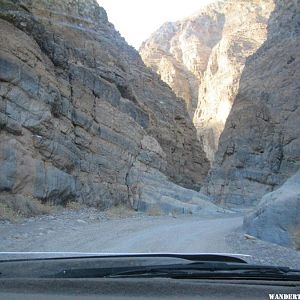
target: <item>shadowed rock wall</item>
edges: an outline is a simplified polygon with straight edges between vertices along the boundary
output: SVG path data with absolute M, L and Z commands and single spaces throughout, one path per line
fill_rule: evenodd
M 300 0 L 295 0 L 282 1 L 276 0 L 275 9 L 270 18 L 268 26 L 268 37 L 266 41 L 255 54 L 248 58 L 241 78 L 239 90 L 220 139 L 219 149 L 216 155 L 216 159 L 208 178 L 208 182 L 203 191 L 208 194 L 214 196 L 216 202 L 240 205 L 252 205 L 266 193 L 272 191 L 300 168 L 300 100 L 299 96 L 300 86 Z
M 189 188 L 198 189 L 208 170 L 209 164 L 196 138 L 196 132 L 182 102 L 174 94 L 171 89 L 144 65 L 138 53 L 130 47 L 109 22 L 105 11 L 94 1 L 18 0 L 12 1 L 0 0 L 0 196 L 12 195 L 38 199 L 59 204 L 75 201 L 103 208 L 123 202 L 128 203 L 135 193 L 128 180 L 130 172 L 137 160 L 146 168 L 152 168 L 164 174 L 166 179 Z

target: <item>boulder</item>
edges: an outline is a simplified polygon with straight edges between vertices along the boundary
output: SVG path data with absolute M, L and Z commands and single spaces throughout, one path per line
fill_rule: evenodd
M 244 228 L 246 232 L 263 240 L 281 245 L 295 248 L 300 251 L 300 170 L 295 175 L 291 177 L 280 187 L 278 189 L 263 196 L 254 212 L 251 213 L 244 218 Z

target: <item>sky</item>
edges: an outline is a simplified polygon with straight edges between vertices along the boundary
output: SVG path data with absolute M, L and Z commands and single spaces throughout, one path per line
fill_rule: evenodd
M 138 49 L 142 42 L 145 40 L 164 23 L 168 21 L 177 21 L 192 14 L 207 4 L 216 1 L 214 0 L 97 0 L 100 6 L 104 7 L 108 15 L 109 21 L 114 24 L 116 29 L 118 30 L 128 43 Z

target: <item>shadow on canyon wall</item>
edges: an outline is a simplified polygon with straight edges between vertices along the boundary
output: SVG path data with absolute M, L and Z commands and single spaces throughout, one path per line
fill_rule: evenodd
M 206 193 L 213 196 L 216 203 L 235 205 L 253 205 L 266 193 L 275 189 L 300 168 L 300 128 L 299 124 L 300 114 L 299 102 L 300 82 L 300 2 L 291 0 L 287 1 L 276 0 L 274 9 L 268 23 L 268 34 L 267 39 L 261 47 L 251 56 L 247 59 L 240 82 L 240 87 L 219 142 L 219 148 L 216 155 L 216 159 L 202 190 Z

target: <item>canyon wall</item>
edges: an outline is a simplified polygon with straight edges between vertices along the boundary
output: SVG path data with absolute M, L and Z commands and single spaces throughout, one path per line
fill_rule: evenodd
M 267 39 L 261 47 L 251 56 L 247 60 L 240 81 L 239 89 L 221 137 L 215 162 L 208 177 L 208 182 L 203 190 L 207 193 L 214 196 L 216 202 L 240 205 L 252 205 L 266 193 L 272 191 L 300 169 L 300 101 L 299 97 L 300 87 L 300 1 L 289 0 L 285 1 L 276 0 L 274 9 L 268 23 L 268 32 Z
M 138 202 L 142 193 L 138 178 L 133 174 L 158 173 L 167 186 L 175 183 L 187 188 L 198 189 L 209 168 L 209 163 L 196 137 L 196 132 L 184 104 L 158 76 L 145 66 L 137 51 L 130 47 L 109 22 L 105 11 L 93 0 L 64 1 L 30 0 L 0 1 L 0 197 L 3 201 L 29 199 L 35 199 L 56 204 L 63 204 L 73 201 L 104 208 L 121 203 Z
M 140 54 L 146 65 L 150 67 L 161 76 L 162 80 L 166 82 L 171 87 L 178 97 L 182 97 L 192 118 L 196 109 L 198 101 L 198 89 L 203 77 L 212 48 L 221 40 L 225 18 L 223 13 L 223 4 L 220 2 L 211 5 L 194 15 L 181 21 L 165 23 L 142 44 L 139 50 Z
M 164 82 L 169 84 L 176 94 L 184 99 L 197 131 L 199 139 L 209 160 L 212 162 L 219 143 L 219 139 L 239 87 L 239 82 L 246 58 L 257 50 L 266 38 L 266 28 L 269 16 L 274 7 L 273 0 L 239 1 L 226 0 L 214 3 L 203 8 L 195 14 L 181 21 L 165 24 L 143 43 L 140 49 L 141 55 L 146 64 L 159 74 Z

